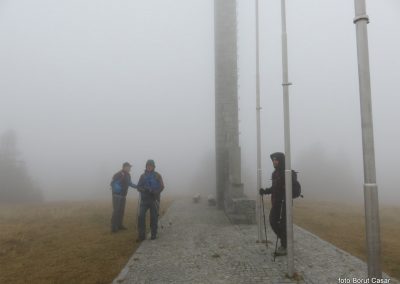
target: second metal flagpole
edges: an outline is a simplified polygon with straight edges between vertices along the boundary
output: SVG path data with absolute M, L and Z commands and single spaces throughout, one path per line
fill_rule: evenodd
M 260 85 L 259 62 L 259 9 L 258 11 L 259 5 L 259 1 L 255 0 L 255 8 L 256 30 L 256 111 L 257 133 L 257 191 L 258 200 L 257 204 L 258 214 L 258 241 L 261 242 L 262 240 L 262 231 L 261 227 L 262 221 L 262 214 L 261 210 L 262 206 L 262 197 L 258 193 L 258 192 L 261 187 L 262 178 L 261 159 L 261 132 L 260 113 L 261 109 L 260 102 Z M 267 243 L 267 235 L 266 238 Z
M 289 87 L 291 84 L 288 80 L 288 64 L 287 43 L 286 20 L 286 5 L 285 0 L 281 0 L 282 33 L 282 77 L 284 115 L 284 128 L 285 150 L 285 189 L 286 203 L 287 249 L 287 260 L 288 276 L 293 278 L 294 270 L 294 260 L 293 237 L 292 208 L 292 185 L 291 162 L 290 135 L 289 91 Z

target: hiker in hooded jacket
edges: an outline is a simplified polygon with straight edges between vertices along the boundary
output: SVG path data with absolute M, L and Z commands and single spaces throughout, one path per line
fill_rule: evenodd
M 260 195 L 271 194 L 271 202 L 272 206 L 270 212 L 269 219 L 271 227 L 274 232 L 280 240 L 281 246 L 276 250 L 276 255 L 286 255 L 287 253 L 286 249 L 287 245 L 286 222 L 285 188 L 285 154 L 277 152 L 270 155 L 275 170 L 272 174 L 272 186 L 269 188 L 259 190 Z M 292 182 L 294 190 L 300 190 L 300 185 L 297 180 L 297 176 L 296 172 L 292 171 Z M 299 196 L 300 192 L 296 193 L 292 196 L 295 198 Z
M 126 202 L 126 198 L 129 187 L 137 188 L 137 186 L 131 182 L 131 178 L 130 171 L 132 167 L 130 163 L 126 162 L 122 165 L 122 169 L 115 174 L 114 175 L 110 184 L 111 185 L 113 210 L 111 221 L 111 232 L 114 233 L 120 230 L 126 230 L 126 228 L 123 224 L 123 220 Z
M 154 160 L 147 160 L 146 165 L 145 172 L 141 176 L 139 180 L 137 189 L 140 193 L 140 205 L 138 221 L 138 232 L 139 230 L 138 242 L 145 240 L 146 228 L 145 218 L 147 210 L 150 209 L 150 217 L 151 239 L 152 240 L 156 239 L 157 235 L 158 225 L 159 208 L 160 202 L 160 195 L 164 188 L 164 183 L 162 177 L 159 173 L 155 171 L 155 164 Z

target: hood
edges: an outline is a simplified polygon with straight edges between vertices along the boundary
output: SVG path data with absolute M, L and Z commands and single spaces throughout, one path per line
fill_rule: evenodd
M 278 169 L 283 170 L 285 169 L 285 154 L 281 152 L 276 152 L 270 155 L 271 160 L 277 159 L 279 161 L 279 165 Z
M 147 159 L 146 166 L 147 167 L 149 165 L 153 166 L 155 169 L 155 164 L 154 160 L 150 159 L 148 161 Z

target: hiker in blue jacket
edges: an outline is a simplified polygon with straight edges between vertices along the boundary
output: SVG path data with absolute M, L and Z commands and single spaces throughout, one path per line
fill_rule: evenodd
M 118 171 L 113 177 L 111 183 L 110 183 L 112 191 L 112 195 L 113 211 L 111 221 L 111 232 L 114 233 L 120 230 L 126 230 L 126 228 L 123 224 L 123 220 L 125 208 L 127 192 L 129 187 L 137 188 L 137 186 L 131 182 L 131 178 L 130 171 L 132 166 L 128 162 L 124 162 L 122 168 L 122 170 Z
M 155 164 L 154 160 L 148 160 L 146 163 L 146 167 L 145 172 L 141 176 L 137 185 L 137 189 L 140 193 L 140 205 L 138 221 L 138 232 L 139 230 L 138 242 L 145 240 L 146 227 L 145 220 L 145 216 L 148 209 L 150 209 L 150 217 L 151 237 L 151 241 L 157 238 L 158 221 L 160 199 L 160 195 L 164 188 L 164 185 L 162 177 L 159 173 L 155 171 Z

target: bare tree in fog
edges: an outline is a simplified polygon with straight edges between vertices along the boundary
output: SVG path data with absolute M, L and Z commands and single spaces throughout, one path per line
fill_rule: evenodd
M 0 202 L 39 202 L 43 201 L 43 196 L 39 188 L 34 184 L 27 171 L 24 161 L 18 159 L 17 140 L 17 136 L 14 130 L 8 130 L 1 135 L 0 144 Z

